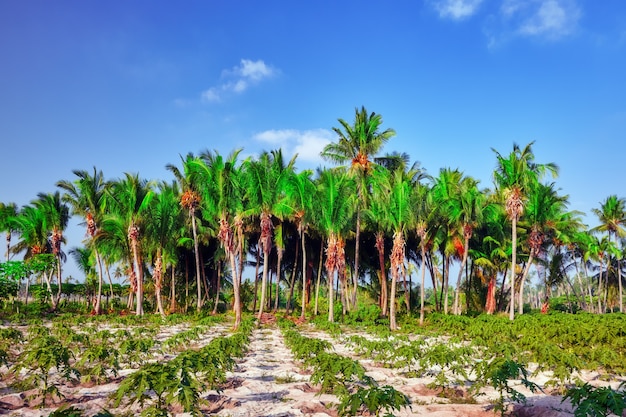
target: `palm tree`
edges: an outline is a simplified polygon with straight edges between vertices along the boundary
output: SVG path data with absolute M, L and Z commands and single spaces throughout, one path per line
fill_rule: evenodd
M 189 153 L 185 158 L 181 157 L 183 168 L 182 172 L 175 166 L 171 164 L 166 164 L 166 169 L 172 172 L 179 184 L 182 192 L 180 200 L 181 206 L 188 211 L 192 224 L 196 273 L 197 297 L 196 310 L 200 311 L 202 307 L 202 283 L 197 221 L 197 211 L 202 203 L 200 195 L 203 184 L 196 179 L 194 168 L 197 167 L 198 159 L 193 154 Z
M 246 197 L 250 205 L 246 213 L 250 216 L 258 217 L 260 221 L 260 233 L 259 242 L 263 252 L 263 272 L 260 305 L 258 315 L 260 321 L 264 310 L 266 296 L 269 261 L 269 257 L 272 243 L 272 230 L 274 226 L 272 220 L 273 215 L 280 217 L 284 215 L 284 210 L 289 208 L 284 197 L 286 184 L 293 173 L 296 155 L 285 165 L 281 149 L 262 153 L 257 160 L 248 160 L 244 162 Z
M 453 224 L 456 224 L 460 228 L 463 239 L 463 250 L 462 259 L 456 284 L 454 305 L 453 310 L 456 315 L 460 314 L 459 295 L 460 297 L 460 286 L 462 278 L 462 274 L 466 266 L 468 258 L 470 242 L 472 238 L 474 229 L 482 222 L 482 212 L 485 201 L 485 194 L 478 189 L 478 181 L 470 177 L 463 177 L 460 181 L 459 188 L 455 197 L 451 200 L 448 212 Z
M 326 238 L 326 260 L 325 264 L 328 283 L 328 299 L 329 303 L 328 322 L 334 322 L 334 298 L 333 293 L 335 273 L 342 275 L 345 270 L 345 245 L 344 234 L 351 221 L 354 205 L 351 200 L 355 197 L 350 191 L 353 185 L 351 177 L 336 170 L 322 170 L 317 181 L 317 190 L 315 197 L 319 205 L 319 209 L 316 213 L 316 223 Z
M 142 249 L 140 245 L 140 241 L 142 237 L 142 228 L 147 221 L 147 215 L 151 201 L 154 196 L 151 183 L 146 180 L 140 179 L 137 174 L 133 174 L 125 173 L 125 177 L 119 181 L 113 182 L 111 188 L 107 190 L 107 202 L 105 202 L 113 216 L 118 217 L 126 228 L 127 237 L 132 254 L 132 261 L 133 269 L 136 274 L 136 315 L 144 315 L 143 302 L 143 264 Z
M 241 271 L 238 265 L 238 260 L 242 260 L 243 254 L 243 233 L 242 229 L 243 193 L 242 182 L 240 168 L 236 162 L 241 150 L 236 150 L 225 158 L 217 152 L 204 151 L 201 155 L 201 160 L 195 162 L 199 180 L 206 185 L 202 188 L 203 210 L 203 216 L 211 221 L 216 222 L 217 237 L 225 252 L 226 258 L 230 265 L 232 275 L 235 319 L 235 329 L 240 325 L 242 313 L 241 296 Z
M 517 230 L 517 223 L 524 210 L 524 206 L 529 188 L 535 183 L 539 181 L 545 172 L 551 172 L 554 177 L 558 174 L 558 168 L 554 163 L 542 164 L 535 163 L 532 149 L 533 141 L 521 149 L 517 144 L 513 144 L 513 150 L 508 157 L 504 157 L 494 149 L 497 159 L 497 165 L 494 175 L 494 181 L 498 190 L 505 199 L 505 206 L 507 214 L 512 224 L 512 244 L 511 277 L 510 283 L 511 289 L 511 301 L 509 313 L 510 320 L 514 320 L 515 310 L 514 294 L 515 284 L 516 258 Z
M 63 200 L 71 205 L 72 211 L 72 215 L 79 215 L 84 217 L 90 242 L 88 243 L 92 246 L 98 269 L 98 288 L 94 310 L 95 314 L 100 314 L 101 310 L 101 299 L 103 279 L 102 259 L 94 243 L 95 237 L 98 231 L 99 224 L 103 217 L 103 203 L 106 185 L 102 171 L 97 171 L 94 166 L 92 176 L 86 170 L 74 170 L 73 172 L 77 179 L 73 182 L 62 180 L 55 184 L 64 191 Z M 112 294 L 112 283 L 110 283 L 110 290 Z
M 591 230 L 607 233 L 609 242 L 613 242 L 617 246 L 618 242 L 618 238 L 622 238 L 626 237 L 626 200 L 623 198 L 619 198 L 615 195 L 611 195 L 602 202 L 600 208 L 595 208 L 591 210 L 599 218 L 600 225 Z M 620 312 L 623 312 L 623 291 L 622 287 L 621 276 L 618 277 L 619 292 L 619 304 Z M 612 265 L 610 258 L 609 259 L 607 265 Z M 608 277 L 608 267 L 607 269 L 607 279 Z M 610 239 L 614 236 L 614 240 Z M 619 261 L 617 264 L 619 269 Z
M 181 222 L 181 212 L 179 202 L 179 194 L 176 181 L 171 184 L 163 182 L 159 184 L 159 191 L 155 195 L 148 209 L 148 216 L 151 220 L 145 224 L 146 233 L 148 244 L 153 252 L 153 276 L 157 306 L 157 310 L 163 317 L 165 314 L 161 294 L 161 290 L 163 286 L 163 276 L 167 262 L 173 263 L 176 256 L 177 242 L 175 238 Z
M 401 170 L 397 170 L 392 173 L 388 199 L 389 207 L 387 219 L 393 232 L 393 246 L 391 256 L 391 273 L 392 277 L 390 293 L 390 307 L 389 311 L 390 325 L 390 330 L 397 330 L 395 298 L 397 282 L 399 277 L 405 278 L 404 263 L 405 256 L 406 236 L 407 231 L 412 225 L 413 218 L 411 209 L 411 205 L 413 185 L 411 177 Z
M 392 129 L 380 130 L 383 121 L 382 116 L 373 112 L 368 114 L 364 106 L 360 110 L 355 109 L 355 118 L 352 125 L 342 119 L 338 119 L 341 128 L 333 127 L 333 131 L 338 134 L 338 142 L 328 144 L 321 153 L 322 157 L 337 164 L 343 164 L 350 163 L 349 171 L 355 176 L 358 199 L 356 200 L 355 253 L 353 277 L 354 291 L 352 295 L 352 303 L 356 305 L 356 292 L 358 287 L 359 271 L 359 254 L 361 219 L 361 212 L 367 205 L 367 194 L 366 181 L 372 170 L 374 162 L 369 159 L 379 152 L 386 142 L 397 133 Z
M 69 208 L 62 200 L 60 192 L 57 191 L 53 194 L 49 194 L 39 193 L 38 198 L 33 203 L 43 214 L 44 217 L 45 227 L 50 235 L 51 252 L 55 257 L 57 261 L 57 282 L 58 286 L 56 295 L 52 300 L 52 309 L 55 310 L 60 302 L 62 285 L 62 263 L 65 259 L 65 255 L 60 246 L 66 241 L 63 233 L 67 227 L 69 220 Z
M 10 247 L 12 234 L 15 230 L 12 224 L 15 218 L 18 214 L 17 207 L 15 203 L 11 203 L 7 204 L 0 202 L 0 232 L 6 232 L 6 261 L 10 261 Z
M 530 187 L 527 194 L 528 200 L 526 206 L 524 227 L 529 231 L 527 241 L 530 251 L 528 259 L 520 280 L 520 287 L 518 305 L 518 314 L 523 314 L 523 302 L 524 284 L 531 265 L 537 257 L 547 240 L 555 236 L 558 231 L 558 226 L 559 219 L 564 215 L 567 202 L 567 197 L 558 195 L 553 183 L 547 185 L 538 182 Z
M 20 209 L 17 216 L 11 220 L 11 226 L 19 233 L 19 238 L 16 244 L 11 247 L 11 252 L 17 254 L 24 252 L 23 259 L 27 261 L 34 260 L 41 255 L 47 255 L 51 257 L 52 248 L 49 236 L 49 229 L 47 228 L 45 214 L 40 208 L 32 205 L 26 205 Z M 52 269 L 56 259 L 52 262 L 41 262 L 46 267 L 42 269 L 43 277 L 47 285 L 48 293 L 52 299 L 54 296 L 50 284 L 50 273 L 52 272 L 47 270 L 49 265 Z
M 420 326 L 424 325 L 425 311 L 424 294 L 425 284 L 425 272 L 427 267 L 426 256 L 426 252 L 430 239 L 430 229 L 429 220 L 434 209 L 433 205 L 431 204 L 432 200 L 429 195 L 431 190 L 428 186 L 418 183 L 416 183 L 412 195 L 412 204 L 415 229 L 419 242 L 421 257 L 421 277 L 420 300 Z
M 294 219 L 297 227 L 301 242 L 302 260 L 302 287 L 301 320 L 305 320 L 306 298 L 307 291 L 306 288 L 306 267 L 307 263 L 306 240 L 306 233 L 311 216 L 312 201 L 315 191 L 315 186 L 311 178 L 312 171 L 306 170 L 292 176 L 289 181 L 286 188 L 289 203 L 292 208 L 291 210 L 294 214 Z
M 434 183 L 430 195 L 433 200 L 433 204 L 437 209 L 435 213 L 439 227 L 436 234 L 436 240 L 439 244 L 443 259 L 443 269 L 442 296 L 444 307 L 444 314 L 448 313 L 449 269 L 450 261 L 450 257 L 459 252 L 453 243 L 458 242 L 457 231 L 457 226 L 461 221 L 461 216 L 459 212 L 461 188 L 461 184 L 463 177 L 462 172 L 457 169 L 442 168 L 438 176 L 434 179 Z

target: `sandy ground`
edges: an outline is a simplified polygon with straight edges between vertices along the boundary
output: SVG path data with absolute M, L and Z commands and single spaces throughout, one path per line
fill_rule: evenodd
M 275 325 L 268 325 L 254 330 L 246 357 L 238 360 L 235 369 L 228 374 L 228 382 L 220 393 L 213 391 L 203 393 L 202 398 L 208 401 L 204 414 L 209 415 L 241 417 L 246 416 L 288 417 L 295 416 L 333 417 L 337 415 L 334 406 L 338 401 L 334 395 L 318 394 L 318 387 L 309 384 L 309 373 L 293 357 L 290 351 L 285 345 L 281 332 Z M 488 390 L 477 399 L 478 403 L 451 403 L 449 399 L 438 397 L 438 391 L 427 388 L 430 378 L 405 378 L 398 369 L 385 368 L 368 359 L 356 356 L 344 338 L 333 339 L 325 333 L 316 331 L 311 327 L 306 335 L 330 340 L 336 353 L 358 359 L 372 377 L 381 385 L 390 385 L 409 396 L 412 402 L 411 406 L 393 414 L 399 416 L 428 415 L 438 417 L 466 416 L 479 417 L 495 416 L 491 402 L 498 394 Z M 92 416 L 105 408 L 115 414 L 136 415 L 141 411 L 138 407 L 114 408 L 108 397 L 116 390 L 123 376 L 133 373 L 134 369 L 123 369 L 116 380 L 107 384 L 64 386 L 62 392 L 66 397 L 65 401 L 58 401 L 49 408 L 42 409 L 36 408 L 38 402 L 28 401 L 28 393 L 11 393 L 0 381 L 0 414 L 12 416 L 24 416 L 35 417 L 46 416 L 63 404 L 70 404 L 83 410 L 85 416 Z M 561 397 L 527 392 L 518 386 L 514 387 L 528 395 L 527 405 L 510 406 L 511 415 L 526 416 L 573 416 L 571 405 L 561 402 Z M 197 342 L 198 346 L 206 344 L 215 336 L 228 334 L 228 325 L 218 325 Z M 162 340 L 182 329 L 170 327 L 157 337 Z M 156 360 L 164 360 L 168 357 L 160 356 Z M 175 416 L 188 416 L 184 412 Z

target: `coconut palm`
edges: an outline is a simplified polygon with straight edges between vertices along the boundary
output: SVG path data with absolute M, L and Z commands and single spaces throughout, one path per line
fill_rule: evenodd
M 315 185 L 311 179 L 312 171 L 306 170 L 292 176 L 287 184 L 286 189 L 288 201 L 292 208 L 293 216 L 301 240 L 302 262 L 302 287 L 301 320 L 305 319 L 306 299 L 306 267 L 307 263 L 306 240 L 306 232 L 310 223 L 312 202 L 315 191 Z
M 494 181 L 497 189 L 504 198 L 505 208 L 512 225 L 512 234 L 511 277 L 510 281 L 511 297 L 509 316 L 510 320 L 514 320 L 515 310 L 515 300 L 514 296 L 515 282 L 517 239 L 517 223 L 524 210 L 525 201 L 530 187 L 541 179 L 546 172 L 550 172 L 555 177 L 558 172 L 558 168 L 554 163 L 540 164 L 534 162 L 534 155 L 532 151 L 533 141 L 522 149 L 515 143 L 512 151 L 506 158 L 492 148 L 496 154 L 497 166 L 494 172 Z
M 617 246 L 618 242 L 618 238 L 622 238 L 626 237 L 626 199 L 617 197 L 616 195 L 611 195 L 602 202 L 600 208 L 595 208 L 591 210 L 598 218 L 600 225 L 591 230 L 599 232 L 607 232 L 609 242 L 613 242 Z M 623 312 L 623 294 L 621 276 L 618 278 L 619 292 L 619 302 L 620 312 Z M 609 258 L 608 265 L 612 264 Z M 608 268 L 607 270 L 607 279 L 608 277 Z
M 10 250 L 12 234 L 15 230 L 12 224 L 13 224 L 15 218 L 18 214 L 17 207 L 15 203 L 11 203 L 7 204 L 0 202 L 0 232 L 6 232 L 6 261 L 8 262 L 10 259 Z
M 461 183 L 463 179 L 463 173 L 457 169 L 442 168 L 436 178 L 434 178 L 433 185 L 430 195 L 433 200 L 433 205 L 437 208 L 434 213 L 438 227 L 437 232 L 434 236 L 435 240 L 439 247 L 443 258 L 443 278 L 441 295 L 444 307 L 444 313 L 448 314 L 448 301 L 450 257 L 456 255 L 463 256 L 463 251 L 459 244 L 458 231 L 458 226 L 462 222 L 461 217 L 460 208 Z
M 51 243 L 49 237 L 49 231 L 46 224 L 45 214 L 40 208 L 33 205 L 26 205 L 20 209 L 17 216 L 11 220 L 12 227 L 18 232 L 19 236 L 18 241 L 11 248 L 12 254 L 18 254 L 24 252 L 23 259 L 27 261 L 35 260 L 39 255 L 47 255 L 52 258 Z M 48 267 L 53 268 L 56 261 L 56 256 L 53 263 L 45 262 L 46 267 L 41 269 L 50 297 L 53 298 L 50 282 L 50 277 L 52 272 Z
M 201 196 L 204 203 L 202 207 L 203 217 L 215 222 L 215 229 L 218 230 L 217 237 L 225 252 L 226 258 L 230 265 L 232 277 L 234 302 L 233 307 L 235 315 L 235 329 L 240 325 L 242 312 L 241 297 L 241 269 L 237 263 L 243 259 L 243 224 L 242 220 L 243 202 L 242 174 L 237 159 L 242 150 L 236 150 L 225 158 L 217 152 L 203 151 L 199 160 L 194 163 L 198 178 L 204 185 Z
M 97 265 L 98 281 L 98 287 L 94 309 L 95 314 L 100 314 L 101 310 L 101 299 L 103 280 L 103 276 L 102 259 L 94 243 L 94 240 L 104 213 L 102 209 L 105 191 L 107 185 L 102 172 L 93 167 L 93 175 L 84 170 L 74 170 L 73 173 L 77 177 L 73 182 L 62 180 L 55 184 L 64 191 L 63 201 L 69 203 L 72 209 L 72 215 L 79 215 L 84 217 L 87 229 L 87 236 L 91 239 L 89 243 L 92 247 Z M 112 284 L 110 281 L 110 290 L 112 294 Z
M 412 204 L 415 230 L 418 238 L 421 257 L 421 277 L 420 300 L 420 326 L 424 324 L 425 310 L 424 296 L 425 282 L 425 272 L 427 267 L 426 256 L 427 247 L 430 240 L 430 228 L 429 220 L 434 209 L 432 204 L 432 200 L 429 196 L 431 189 L 424 184 L 416 183 L 412 195 Z
M 482 222 L 482 212 L 485 201 L 485 195 L 482 191 L 478 189 L 478 181 L 470 177 L 464 176 L 460 181 L 458 190 L 456 194 L 449 203 L 448 210 L 448 214 L 453 224 L 457 225 L 461 232 L 463 239 L 463 248 L 462 259 L 456 284 L 454 304 L 453 308 L 454 314 L 460 314 L 460 307 L 459 303 L 460 291 L 460 286 L 462 279 L 462 274 L 467 263 L 469 251 L 470 241 L 472 238 L 474 229 Z
M 397 281 L 399 277 L 405 278 L 404 262 L 405 258 L 406 235 L 408 230 L 412 226 L 413 218 L 411 207 L 413 184 L 411 180 L 411 176 L 406 174 L 403 170 L 398 169 L 391 173 L 388 197 L 388 203 L 387 220 L 393 233 L 393 245 L 391 254 L 390 269 L 391 273 L 390 304 L 389 312 L 390 326 L 390 330 L 397 330 L 396 311 L 396 305 L 395 301 Z
M 197 212 L 201 204 L 201 191 L 204 184 L 198 181 L 194 170 L 197 166 L 199 159 L 189 152 L 184 159 L 181 155 L 183 171 L 174 165 L 170 164 L 166 164 L 166 169 L 172 172 L 179 184 L 182 193 L 180 197 L 180 203 L 183 208 L 187 210 L 191 219 L 194 247 L 197 294 L 197 302 L 196 307 L 197 311 L 201 310 L 203 302 L 202 293 L 202 283 L 197 218 Z
M 153 261 L 153 271 L 152 276 L 154 281 L 155 295 L 158 313 L 165 316 L 161 294 L 161 290 L 163 286 L 163 277 L 167 263 L 173 263 L 176 256 L 177 242 L 176 236 L 182 222 L 181 212 L 179 203 L 180 199 L 176 181 L 171 184 L 163 182 L 159 184 L 159 188 L 151 202 L 147 214 L 150 219 L 146 224 L 145 231 L 148 243 L 146 246 L 151 249 Z
M 326 259 L 325 266 L 327 274 L 329 307 L 328 322 L 334 322 L 334 298 L 333 293 L 335 274 L 340 279 L 345 270 L 345 241 L 344 236 L 352 218 L 354 205 L 352 199 L 356 197 L 351 193 L 352 181 L 350 176 L 337 170 L 320 170 L 317 182 L 317 191 L 315 196 L 319 209 L 314 213 L 316 217 L 315 222 L 326 239 Z
M 350 163 L 349 172 L 354 175 L 358 198 L 356 199 L 355 253 L 353 277 L 354 292 L 352 296 L 352 303 L 356 304 L 356 292 L 358 287 L 359 271 L 359 252 L 362 210 L 367 207 L 368 195 L 366 184 L 367 178 L 371 174 L 374 162 L 370 160 L 372 156 L 378 153 L 387 141 L 397 133 L 392 129 L 380 130 L 383 122 L 382 116 L 373 112 L 368 114 L 363 105 L 360 110 L 355 108 L 355 118 L 352 125 L 342 119 L 338 119 L 341 127 L 333 127 L 333 131 L 338 134 L 338 141 L 327 145 L 321 153 L 322 157 L 337 164 L 343 164 Z
M 141 244 L 142 230 L 148 218 L 149 207 L 154 194 L 151 183 L 141 178 L 136 174 L 125 173 L 124 178 L 113 182 L 111 187 L 107 189 L 105 204 L 113 217 L 117 217 L 126 228 L 127 238 L 132 254 L 132 263 L 136 276 L 136 315 L 144 315 L 143 302 L 144 285 L 143 278 L 143 256 Z
M 261 319 L 265 306 L 270 252 L 272 244 L 272 231 L 274 227 L 272 217 L 281 218 L 289 208 L 285 196 L 285 187 L 294 171 L 296 155 L 286 165 L 281 151 L 280 149 L 269 152 L 264 152 L 255 160 L 248 160 L 244 162 L 246 198 L 249 204 L 246 214 L 250 217 L 259 217 L 260 231 L 259 244 L 263 251 L 263 271 L 261 289 L 261 295 L 258 318 Z
M 65 254 L 62 250 L 61 246 L 65 241 L 64 232 L 67 227 L 70 217 L 69 212 L 69 208 L 62 200 L 60 192 L 58 191 L 53 194 L 49 194 L 42 193 L 38 194 L 38 199 L 32 203 L 43 213 L 45 226 L 50 236 L 50 242 L 51 252 L 55 257 L 57 261 L 57 294 L 52 299 L 52 310 L 56 309 L 60 300 L 62 285 L 62 263 L 65 259 Z

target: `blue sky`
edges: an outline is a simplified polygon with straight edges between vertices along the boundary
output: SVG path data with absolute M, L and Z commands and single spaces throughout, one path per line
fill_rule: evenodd
M 530 0 L 318 1 L 312 2 L 262 1 L 79 1 L 5 0 L 0 3 L 0 179 L 0 201 L 27 204 L 40 192 L 53 192 L 58 179 L 73 179 L 72 169 L 102 169 L 107 178 L 118 178 L 125 172 L 136 172 L 148 179 L 172 179 L 164 165 L 181 161 L 178 155 L 210 149 L 226 154 L 241 147 L 245 156 L 280 147 L 288 154 L 299 153 L 297 165 L 300 169 L 320 166 L 319 150 L 334 137 L 331 128 L 338 125 L 338 117 L 352 122 L 356 107 L 382 114 L 385 127 L 398 131 L 383 152 L 406 152 L 432 175 L 444 167 L 459 168 L 491 188 L 495 157 L 491 147 L 508 154 L 514 142 L 523 145 L 533 141 L 537 162 L 554 162 L 561 168 L 557 186 L 570 197 L 570 208 L 588 213 L 610 194 L 625 197 L 622 166 L 626 133 L 626 4 L 621 0 Z M 73 223 L 68 234 L 68 247 L 79 245 L 84 232 Z M 586 221 L 593 227 L 597 219 L 590 213 Z

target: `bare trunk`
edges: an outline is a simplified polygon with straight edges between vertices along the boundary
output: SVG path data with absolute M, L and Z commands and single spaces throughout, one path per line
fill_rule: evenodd
M 176 311 L 176 300 L 175 279 L 175 268 L 173 264 L 172 263 L 171 270 L 171 278 L 170 299 L 170 305 L 169 309 L 170 313 L 172 313 Z
M 302 299 L 301 314 L 300 319 L 303 320 L 305 319 L 305 314 L 307 297 L 307 283 L 306 276 L 307 278 L 306 269 L 306 243 L 305 238 L 306 236 L 304 230 L 301 230 L 301 235 L 302 257 Z
M 455 315 L 459 315 L 461 313 L 460 304 L 460 288 L 462 277 L 465 267 L 467 263 L 469 248 L 469 241 L 472 236 L 465 236 L 464 239 L 463 256 L 457 279 L 455 293 L 455 297 L 453 310 Z
M 524 285 L 531 265 L 534 260 L 534 250 L 531 249 L 528 261 L 521 276 L 520 281 L 520 290 L 518 304 L 518 313 L 519 315 L 523 314 L 523 309 L 524 301 L 523 303 Z
M 509 313 L 509 319 L 514 321 L 515 313 L 515 281 L 516 259 L 516 254 L 517 232 L 516 228 L 517 226 L 517 217 L 513 215 L 512 222 L 512 251 L 511 272 L 511 276 L 510 280 L 511 290 L 510 299 L 511 301 Z
M 165 317 L 165 312 L 163 306 L 161 294 L 162 285 L 163 281 L 162 276 L 163 276 L 162 257 L 162 251 L 160 247 L 157 251 L 157 259 L 155 263 L 155 295 L 157 306 L 157 311 L 161 316 Z
M 384 253 L 384 237 L 381 231 L 376 234 L 376 246 L 378 254 L 379 259 L 380 273 L 379 277 L 380 285 L 380 291 L 379 306 L 381 309 L 381 314 L 383 317 L 387 316 L 388 297 L 387 290 L 387 280 L 385 264 Z
M 236 330 L 240 326 L 242 315 L 242 311 L 240 291 L 240 286 L 241 282 L 238 274 L 236 262 L 236 257 L 234 253 L 229 254 L 231 266 L 231 268 L 233 271 L 233 285 L 234 303 L 233 308 L 235 315 L 235 320 L 234 329 Z M 260 321 L 260 315 L 259 318 Z
M 196 309 L 199 313 L 202 307 L 202 290 L 201 286 L 202 282 L 200 263 L 199 242 L 198 244 L 196 221 L 195 210 L 192 210 L 192 227 L 194 242 L 194 247 L 196 270 L 197 298 L 197 302 Z
M 254 289 L 253 306 L 252 311 L 256 311 L 256 309 L 258 298 L 258 279 L 259 275 L 260 257 L 260 246 L 257 245 L 256 258 L 256 263 L 254 279 Z
M 421 273 L 421 277 L 420 300 L 420 326 L 423 326 L 424 322 L 425 310 L 425 305 L 424 301 L 425 293 L 425 281 L 426 263 L 425 258 L 426 254 L 425 245 L 422 244 L 421 247 L 422 264 Z
M 264 250 L 264 254 L 263 271 L 261 287 L 261 296 L 259 302 L 259 311 L 257 316 L 259 321 L 261 320 L 265 305 L 266 301 L 267 278 L 269 266 L 269 250 Z
M 103 276 L 102 260 L 97 250 L 94 245 L 94 254 L 97 262 L 98 268 L 98 288 L 96 298 L 96 303 L 94 309 L 94 313 L 98 316 L 101 312 L 101 300 L 102 296 Z
M 214 302 L 214 307 L 212 313 L 213 315 L 217 314 L 218 307 L 219 301 L 220 288 L 221 280 L 222 269 L 221 267 L 222 263 L 220 260 L 218 263 L 217 279 L 216 286 L 216 292 Z
M 297 267 L 299 252 L 299 247 L 300 246 L 296 245 L 296 251 L 294 259 L 294 264 L 292 268 L 290 280 L 290 289 L 289 294 L 286 301 L 286 315 L 288 315 L 290 311 L 291 307 L 293 294 L 294 290 Z M 303 284 L 303 294 L 304 292 L 304 286 Z
M 357 210 L 356 226 L 355 243 L 355 257 L 354 261 L 353 282 L 353 291 L 351 303 L 352 307 L 356 308 L 357 302 L 357 295 L 359 276 L 359 263 L 360 241 L 361 215 L 360 210 Z
M 319 257 L 319 261 L 317 273 L 316 288 L 315 294 L 315 298 L 314 315 L 317 316 L 319 312 L 318 307 L 319 293 L 323 261 L 323 249 L 324 245 L 323 240 L 321 240 L 320 253 Z
M 282 262 L 284 251 L 282 248 L 277 248 L 277 262 L 276 285 L 276 291 L 275 302 L 273 312 L 277 311 L 279 307 L 280 289 Z

